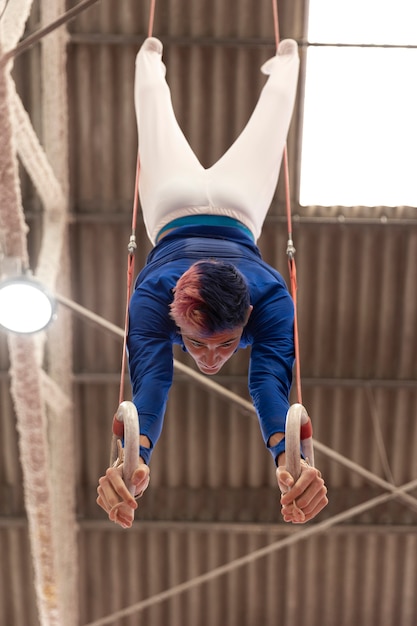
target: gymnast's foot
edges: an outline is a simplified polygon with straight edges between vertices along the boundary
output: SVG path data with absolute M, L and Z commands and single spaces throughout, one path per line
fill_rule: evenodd
M 295 40 L 290 39 L 286 39 L 281 41 L 279 45 L 275 56 L 269 59 L 262 65 L 261 70 L 263 74 L 270 75 L 273 69 L 277 63 L 281 64 L 284 62 L 289 62 L 293 59 L 298 57 L 298 46 Z
M 298 46 L 295 40 L 291 39 L 285 39 L 280 42 L 278 46 L 277 55 L 282 56 L 295 56 L 298 52 Z
M 163 51 L 163 46 L 162 42 L 158 39 L 154 37 L 148 37 L 144 42 L 142 46 L 143 50 L 153 51 L 159 53 L 161 56 Z

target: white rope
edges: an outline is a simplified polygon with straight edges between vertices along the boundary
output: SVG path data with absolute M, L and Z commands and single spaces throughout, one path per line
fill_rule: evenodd
M 1 131 L 0 172 L 0 230 L 2 237 L 3 255 L 22 260 L 23 265 L 28 265 L 28 258 L 26 246 L 26 236 L 27 228 L 24 218 L 18 175 L 18 166 L 9 105 L 9 95 L 8 90 L 9 84 L 7 68 L 0 67 L 0 127 Z M 0 41 L 0 57 L 2 52 Z
M 43 236 L 36 275 L 50 290 L 54 289 L 66 226 L 67 200 L 61 186 L 54 173 L 46 155 L 34 131 L 29 118 L 16 92 L 14 82 L 11 86 L 13 90 L 12 108 L 13 114 L 13 127 L 18 153 L 23 165 L 28 173 L 40 197 L 44 208 L 43 221 Z M 51 89 L 57 89 L 51 81 Z M 48 123 L 51 124 L 51 117 Z
M 48 446 L 46 436 L 46 419 L 43 402 L 42 389 L 34 348 L 34 338 L 15 335 L 9 335 L 8 341 L 11 364 L 10 370 L 11 378 L 11 390 L 17 418 L 17 428 L 19 435 L 19 449 L 23 472 L 25 504 L 28 520 L 31 550 L 33 559 L 36 595 L 40 622 L 42 626 L 63 626 L 59 615 L 54 558 L 54 547 L 51 508 L 51 485 L 50 480 Z
M 43 150 L 38 142 L 34 153 L 36 169 L 32 170 L 33 180 L 43 200 L 43 236 L 35 275 L 53 291 L 58 279 L 62 290 L 70 285 L 70 269 L 67 234 L 68 193 L 69 183 L 67 75 L 66 71 L 68 34 L 65 27 L 61 27 L 41 40 L 42 138 Z M 52 509 L 58 598 L 61 616 L 61 626 L 78 626 L 78 555 L 75 493 L 76 494 L 75 451 L 72 406 L 72 325 L 69 315 L 60 315 L 49 332 L 46 347 L 49 378 L 57 393 L 61 390 L 64 401 L 51 403 L 48 410 L 49 421 L 48 428 L 53 498 Z M 48 24 L 65 11 L 65 0 L 40 0 L 41 26 Z M 52 197 L 48 196 L 52 177 L 59 192 Z
M 11 390 L 16 412 L 20 454 L 23 472 L 25 500 L 33 559 L 36 596 L 41 626 L 75 626 L 78 622 L 77 575 L 77 547 L 75 513 L 74 447 L 71 414 L 71 390 L 72 352 L 69 316 L 61 316 L 67 323 L 59 328 L 63 336 L 54 338 L 59 350 L 50 350 L 47 361 L 49 372 L 41 370 L 46 333 L 33 337 L 9 336 Z M 68 186 L 67 103 L 65 65 L 66 31 L 60 29 L 42 43 L 43 107 L 46 151 L 42 148 L 21 102 L 10 74 L 12 63 L 1 64 L 0 105 L 2 152 L 0 159 L 0 189 L 2 200 L 0 211 L 0 227 L 6 243 L 4 253 L 21 259 L 23 267 L 28 267 L 26 228 L 20 193 L 16 153 L 18 153 L 43 203 L 43 234 L 36 275 L 48 288 L 54 290 L 65 245 Z M 22 35 L 31 4 L 30 0 L 13 0 L 7 7 L 0 26 L 6 50 L 13 48 Z M 56 14 L 65 10 L 64 0 L 53 2 L 41 0 L 41 20 L 50 21 Z M 60 275 L 60 285 L 69 283 L 68 275 Z M 48 423 L 45 404 L 52 419 Z M 49 162 L 54 162 L 54 172 Z
M 4 53 L 14 48 L 24 33 L 26 23 L 29 16 L 33 0 L 10 0 L 7 5 L 0 22 L 0 37 Z M 1 9 L 4 9 L 6 0 L 3 0 L 0 4 Z
M 23 338 L 17 335 L 9 335 L 9 342 L 11 385 L 11 393 L 14 401 L 19 435 L 19 448 L 23 471 L 25 504 L 27 513 L 34 568 L 36 594 L 39 616 L 42 624 L 58 624 L 59 620 L 56 593 L 54 564 L 50 556 L 53 552 L 50 511 L 50 498 L 51 494 L 48 471 L 45 417 L 38 363 L 34 341 L 32 337 Z M 18 167 L 11 125 L 8 88 L 10 82 L 8 69 L 3 65 L 0 69 L 0 134 L 2 138 L 2 149 L 0 157 L 0 190 L 2 201 L 0 207 L 0 223 L 4 235 L 5 247 L 4 254 L 20 259 L 25 266 L 28 261 L 26 242 L 26 232 L 18 178 Z M 39 539 L 32 542 L 33 536 Z
M 46 420 L 37 354 L 34 338 L 10 335 L 8 341 L 10 357 L 11 391 L 15 407 L 19 437 L 19 449 L 23 472 L 25 505 L 27 513 L 33 559 L 37 605 L 41 624 L 53 626 L 61 623 L 57 601 L 55 568 L 53 559 L 54 549 L 51 521 L 51 488 L 48 469 L 49 469 L 48 447 L 46 437 Z M 23 263 L 27 263 L 27 252 L 23 214 L 21 202 L 15 146 L 11 137 L 10 113 L 8 91 L 8 70 L 4 67 L 0 67 L 0 134 L 2 138 L 2 149 L 0 157 L 1 168 L 2 202 L 0 206 L 1 223 L 4 230 L 6 245 L 5 253 L 21 259 Z

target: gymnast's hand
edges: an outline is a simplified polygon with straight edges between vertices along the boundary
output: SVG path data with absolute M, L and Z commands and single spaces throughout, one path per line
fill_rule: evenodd
M 132 483 L 136 486 L 135 497 L 131 495 L 124 482 L 122 477 L 123 463 L 117 467 L 111 467 L 106 470 L 106 474 L 99 479 L 99 484 L 97 490 L 98 496 L 96 501 L 98 505 L 106 511 L 110 520 L 118 524 L 124 528 L 129 528 L 132 526 L 135 511 L 138 505 L 135 498 L 141 497 L 149 483 L 150 477 L 149 467 L 139 457 L 139 466 L 134 472 L 132 476 Z
M 293 476 L 285 469 L 285 459 L 279 458 L 279 466 L 276 472 L 278 484 L 281 491 L 281 511 L 284 521 L 298 524 L 307 522 L 315 517 L 328 503 L 327 495 L 327 489 L 319 471 L 315 468 L 308 465 L 305 461 L 301 460 L 301 475 L 294 485 Z

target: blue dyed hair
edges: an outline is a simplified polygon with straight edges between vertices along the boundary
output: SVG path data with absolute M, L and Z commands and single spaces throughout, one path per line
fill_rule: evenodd
M 196 262 L 180 277 L 174 290 L 174 299 L 171 305 L 171 316 L 179 327 L 184 325 L 193 326 L 201 335 L 210 335 L 242 326 L 246 323 L 250 301 L 250 296 L 248 286 L 244 277 L 234 265 L 221 261 L 209 259 Z

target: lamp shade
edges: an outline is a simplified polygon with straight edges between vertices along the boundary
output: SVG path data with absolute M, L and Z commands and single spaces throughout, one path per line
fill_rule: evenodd
M 55 304 L 52 298 L 38 281 L 30 277 L 24 276 L 5 280 L 0 283 L 0 326 L 9 331 L 26 334 L 38 332 L 46 327 L 54 317 Z

